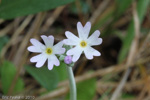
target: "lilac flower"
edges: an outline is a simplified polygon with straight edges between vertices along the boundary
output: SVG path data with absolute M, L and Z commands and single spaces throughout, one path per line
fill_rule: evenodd
M 99 29 L 98 31 L 97 29 L 90 37 L 89 34 L 91 27 L 91 23 L 89 22 L 88 21 L 84 27 L 83 27 L 80 21 L 79 23 L 78 21 L 77 26 L 77 27 L 79 38 L 72 33 L 68 31 L 65 32 L 65 34 L 68 39 L 66 39 L 64 40 L 64 44 L 69 45 L 71 45 L 75 47 L 67 51 L 67 55 L 73 55 L 72 61 L 75 62 L 77 61 L 83 52 L 84 52 L 85 55 L 87 59 L 93 59 L 93 56 L 99 56 L 101 55 L 100 52 L 91 47 L 91 46 L 100 45 L 102 43 L 102 39 L 100 37 L 99 39 L 100 33 Z
M 47 59 L 48 59 L 48 69 L 51 70 L 52 70 L 54 65 L 57 66 L 61 65 L 60 64 L 59 60 L 58 59 L 55 54 L 63 54 L 65 52 L 65 48 L 62 48 L 63 44 L 63 42 L 60 42 L 53 46 L 54 42 L 54 37 L 52 36 L 48 36 L 48 37 L 44 35 L 41 36 L 41 37 L 43 40 L 45 44 L 44 46 L 42 43 L 35 39 L 30 39 L 30 43 L 31 42 L 33 46 L 29 46 L 27 49 L 31 52 L 37 53 L 41 53 L 31 58 L 30 61 L 34 63 L 36 62 L 36 67 L 39 68 L 43 66 Z

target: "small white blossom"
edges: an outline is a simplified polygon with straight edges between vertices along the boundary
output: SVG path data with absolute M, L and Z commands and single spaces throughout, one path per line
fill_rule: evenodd
M 100 52 L 91 47 L 91 46 L 100 45 L 102 43 L 102 39 L 100 37 L 99 39 L 100 33 L 99 29 L 98 31 L 97 29 L 90 37 L 89 35 L 91 27 L 91 23 L 89 22 L 88 21 L 84 27 L 83 27 L 80 21 L 79 23 L 78 21 L 77 26 L 77 27 L 79 38 L 72 33 L 68 31 L 65 32 L 65 34 L 68 39 L 66 39 L 64 40 L 64 44 L 68 45 L 72 45 L 73 47 L 73 48 L 67 51 L 67 55 L 73 55 L 72 61 L 75 62 L 77 61 L 83 52 L 84 52 L 85 55 L 87 59 L 93 59 L 93 56 L 99 56 L 101 55 Z
M 30 39 L 30 43 L 31 42 L 33 46 L 30 46 L 27 48 L 30 52 L 39 53 L 41 54 L 35 56 L 30 59 L 30 61 L 34 63 L 36 62 L 36 67 L 39 68 L 43 66 L 47 59 L 48 59 L 48 68 L 49 70 L 53 69 L 54 64 L 55 66 L 59 66 L 60 64 L 59 60 L 58 59 L 55 54 L 63 54 L 65 52 L 65 48 L 62 48 L 63 44 L 63 42 L 60 42 L 53 46 L 54 42 L 54 37 L 52 36 L 48 36 L 48 37 L 44 35 L 41 36 L 41 37 L 43 40 L 45 44 L 44 46 L 42 43 L 35 39 Z

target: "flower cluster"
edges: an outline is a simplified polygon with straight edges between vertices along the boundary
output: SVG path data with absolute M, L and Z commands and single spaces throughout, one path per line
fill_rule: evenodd
M 39 53 L 41 53 L 35 56 L 30 59 L 31 62 L 36 63 L 36 67 L 40 68 L 41 67 L 43 66 L 47 59 L 48 61 L 48 69 L 51 70 L 55 64 L 55 66 L 59 66 L 60 64 L 60 63 L 56 55 L 61 55 L 65 53 L 65 48 L 63 48 L 63 45 L 69 45 L 73 47 L 67 51 L 66 50 L 66 55 L 68 55 L 64 58 L 64 62 L 67 64 L 71 64 L 72 62 L 76 62 L 80 57 L 82 53 L 84 53 L 87 59 L 93 59 L 93 56 L 99 56 L 101 55 L 100 52 L 91 47 L 92 46 L 99 45 L 102 43 L 102 39 L 100 37 L 99 39 L 100 33 L 100 31 L 96 30 L 93 34 L 89 36 L 90 31 L 91 27 L 91 23 L 89 22 L 87 22 L 84 27 L 82 25 L 79 21 L 77 24 L 77 28 L 79 37 L 76 36 L 72 33 L 68 31 L 65 32 L 65 34 L 67 38 L 60 42 L 55 45 L 54 44 L 54 37 L 52 36 L 48 36 L 42 35 L 41 37 L 43 40 L 45 44 L 45 45 L 40 42 L 39 41 L 35 39 L 31 39 L 30 42 L 31 42 L 33 46 L 29 46 L 28 49 L 30 52 Z

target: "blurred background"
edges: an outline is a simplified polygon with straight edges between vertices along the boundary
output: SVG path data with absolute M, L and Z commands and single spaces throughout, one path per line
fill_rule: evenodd
M 0 0 L 0 98 L 7 100 L 11 100 L 12 96 L 17 98 L 12 100 L 26 100 L 24 99 L 33 100 L 69 100 L 69 85 L 67 79 L 66 66 L 62 61 L 60 67 L 55 67 L 50 72 L 46 66 L 39 68 L 35 68 L 35 64 L 31 63 L 29 59 L 37 54 L 31 53 L 27 51 L 27 47 L 32 44 L 28 41 L 32 38 L 35 38 L 42 42 L 40 36 L 44 34 L 48 36 L 53 34 L 56 43 L 66 38 L 64 34 L 66 31 L 70 31 L 76 35 L 78 35 L 76 25 L 79 20 L 84 26 L 87 21 L 90 21 L 92 25 L 91 34 L 96 30 L 100 30 L 101 34 L 100 36 L 103 40 L 103 43 L 99 46 L 93 47 L 102 53 L 100 57 L 96 57 L 92 60 L 87 60 L 83 54 L 73 68 L 76 79 L 78 100 L 150 100 L 150 29 L 150 0 L 12 0 Z

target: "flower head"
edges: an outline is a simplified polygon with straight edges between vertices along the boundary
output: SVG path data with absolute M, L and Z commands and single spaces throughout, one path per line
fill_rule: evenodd
M 64 58 L 64 62 L 67 64 L 71 64 L 72 62 L 72 57 L 71 56 L 67 56 Z
M 93 59 L 93 56 L 99 56 L 101 55 L 100 52 L 91 47 L 91 46 L 100 45 L 102 43 L 102 39 L 100 37 L 99 39 L 100 33 L 99 29 L 98 31 L 97 29 L 90 37 L 89 34 L 91 27 L 91 23 L 89 22 L 88 21 L 84 27 L 83 27 L 80 21 L 79 23 L 78 21 L 77 26 L 77 27 L 79 38 L 72 33 L 68 31 L 65 32 L 65 34 L 68 39 L 66 39 L 64 40 L 64 44 L 69 45 L 75 46 L 73 48 L 67 51 L 67 55 L 73 55 L 72 61 L 75 62 L 77 61 L 83 52 L 84 52 L 85 55 L 87 59 Z
M 34 63 L 36 62 L 36 67 L 40 68 L 41 67 L 43 66 L 47 59 L 48 59 L 48 69 L 51 70 L 55 64 L 55 66 L 58 66 L 60 65 L 60 63 L 57 57 L 56 58 L 56 54 L 63 54 L 65 52 L 65 48 L 62 48 L 63 44 L 63 42 L 60 42 L 53 46 L 54 42 L 54 37 L 52 36 L 48 36 L 48 37 L 44 35 L 41 36 L 41 37 L 43 40 L 45 44 L 44 46 L 42 43 L 35 39 L 30 39 L 30 43 L 31 42 L 33 46 L 30 46 L 27 48 L 30 52 L 39 53 L 41 54 L 35 56 L 30 59 L 30 61 Z

